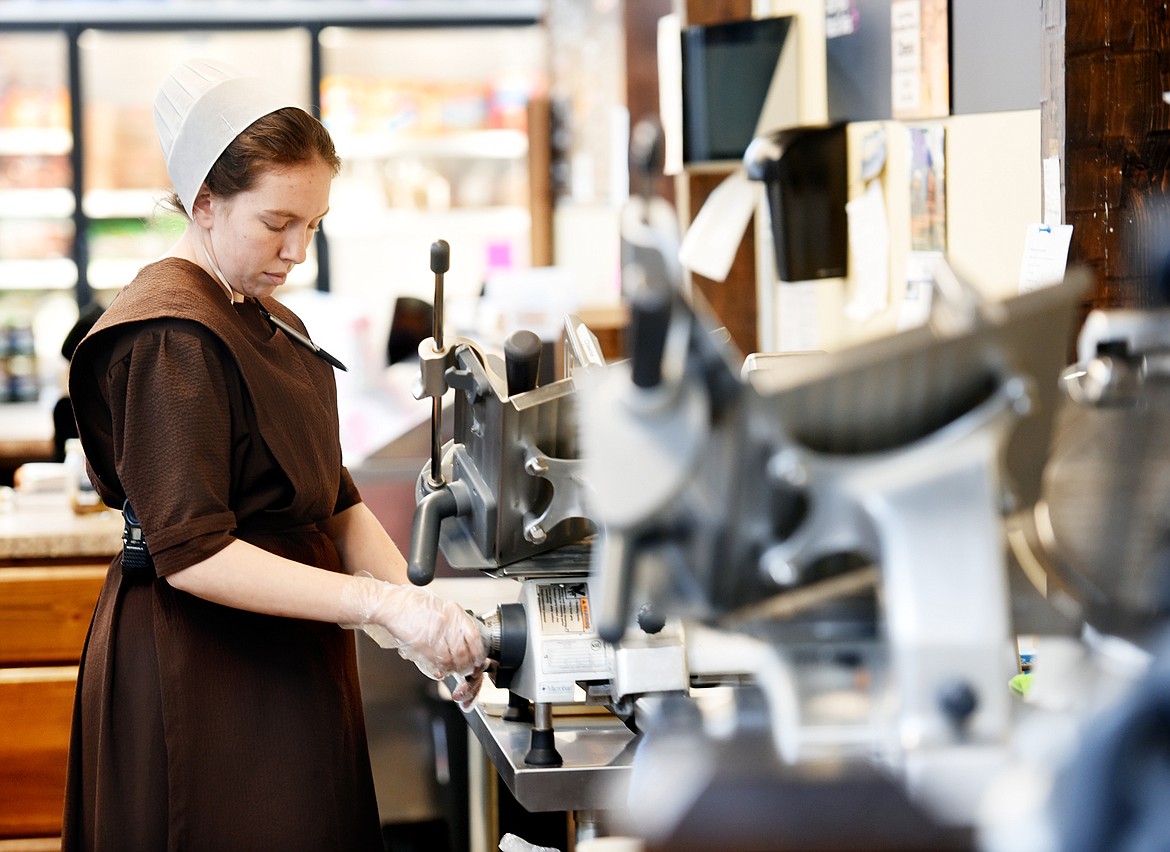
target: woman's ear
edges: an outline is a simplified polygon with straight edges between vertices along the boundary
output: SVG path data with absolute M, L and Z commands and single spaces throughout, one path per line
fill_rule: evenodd
M 192 220 L 201 226 L 210 229 L 212 222 L 212 207 L 213 203 L 210 191 L 204 183 L 200 188 L 193 203 L 191 216 Z

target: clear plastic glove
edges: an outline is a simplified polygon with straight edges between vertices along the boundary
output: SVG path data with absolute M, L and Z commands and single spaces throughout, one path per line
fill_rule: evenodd
M 560 852 L 555 848 L 535 845 L 511 833 L 506 833 L 501 839 L 499 845 L 500 852 Z
M 379 580 L 368 575 L 351 577 L 342 591 L 341 604 L 345 614 L 344 627 L 362 627 L 381 647 L 396 648 L 402 657 L 412 662 L 429 677 L 438 680 L 451 675 L 466 679 L 455 691 L 455 699 L 467 708 L 478 692 L 486 662 L 486 645 L 480 623 L 454 602 L 446 600 L 422 588 Z
M 465 711 L 470 709 L 482 687 L 484 679 L 484 671 L 480 670 L 475 674 L 466 676 L 452 692 L 452 697 L 459 705 Z

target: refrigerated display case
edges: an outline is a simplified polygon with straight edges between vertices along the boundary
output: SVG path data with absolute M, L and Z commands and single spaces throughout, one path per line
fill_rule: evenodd
M 72 288 L 76 281 L 76 269 L 71 260 L 73 200 L 70 155 L 73 147 L 67 68 L 67 40 L 61 32 L 41 32 L 22 34 L 0 34 L 0 287 L 9 291 L 37 291 Z
M 86 280 L 100 302 L 107 302 L 112 293 L 130 281 L 144 262 L 164 254 L 182 231 L 186 220 L 162 202 L 170 184 L 153 122 L 152 105 L 159 81 L 179 62 L 191 56 L 213 56 L 269 78 L 294 102 L 313 102 L 309 62 L 311 35 L 304 27 L 269 30 L 204 30 L 133 32 L 87 28 L 78 37 L 83 140 L 81 164 L 82 200 L 88 248 Z M 294 270 L 289 286 L 315 286 L 317 274 L 314 254 Z
M 345 407 L 353 394 L 376 391 L 394 304 L 399 295 L 430 295 L 429 244 L 445 238 L 453 245 L 449 289 L 454 299 L 478 293 L 490 271 L 529 266 L 532 223 L 528 198 L 529 148 L 525 114 L 528 98 L 545 90 L 543 0 L 429 0 L 417 3 L 319 2 L 73 2 L 7 0 L 0 7 L 0 369 L 0 400 L 25 399 L 22 423 L 38 422 L 45 433 L 68 366 L 59 348 L 82 307 L 108 304 L 141 265 L 165 253 L 184 227 L 184 218 L 161 203 L 170 186 L 150 114 L 156 87 L 173 65 L 189 56 L 213 56 L 264 75 L 321 116 L 333 131 L 344 163 L 329 213 L 306 262 L 298 266 L 282 294 L 309 321 L 313 335 L 344 334 L 344 351 L 361 350 L 338 386 Z M 16 405 L 2 405 L 2 432 L 9 433 Z M 323 309 L 312 299 L 319 290 L 337 294 Z M 29 327 L 35 334 L 35 357 L 25 356 Z M 36 384 L 9 372 L 35 370 Z M 375 442 L 379 436 L 360 425 L 353 428 Z
M 344 166 L 335 184 L 329 221 L 331 291 L 367 305 L 374 338 L 385 340 L 395 300 L 401 296 L 431 299 L 434 279 L 428 265 L 430 243 L 441 237 L 451 244 L 451 266 L 445 281 L 450 316 L 459 317 L 459 306 L 477 298 L 491 274 L 531 266 L 530 240 L 528 102 L 544 92 L 545 43 L 541 28 L 535 26 L 430 30 L 380 30 L 332 26 L 321 31 L 321 117 L 335 139 Z
M 336 2 L 193 3 L 17 2 L 0 3 L 0 329 L 10 316 L 35 314 L 48 294 L 59 293 L 77 305 L 107 304 L 142 264 L 166 252 L 184 226 L 183 218 L 161 203 L 169 185 L 150 114 L 155 88 L 172 65 L 191 55 L 214 56 L 265 75 L 321 115 L 334 132 L 345 166 L 335 188 L 333 208 L 308 260 L 296 269 L 286 292 L 328 290 L 367 302 L 377 335 L 387 330 L 394 297 L 417 294 L 427 277 L 428 242 L 441 236 L 453 244 L 452 288 L 456 293 L 477 291 L 490 270 L 530 264 L 526 100 L 545 86 L 541 1 L 412 3 Z M 58 347 L 68 325 L 50 343 Z
M 47 318 L 52 326 L 72 323 L 68 298 L 77 282 L 77 268 L 72 256 L 74 236 L 74 208 L 72 155 L 73 145 L 67 67 L 68 41 L 61 32 L 34 32 L 17 35 L 0 33 L 0 402 L 34 404 L 44 386 L 54 384 L 52 352 L 44 352 L 56 329 L 44 330 Z

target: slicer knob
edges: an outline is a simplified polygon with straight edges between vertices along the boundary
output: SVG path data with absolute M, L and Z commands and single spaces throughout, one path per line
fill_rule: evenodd
M 954 678 L 946 681 L 939 686 L 937 696 L 940 708 L 944 714 L 954 725 L 959 730 L 964 729 L 968 721 L 978 706 L 978 696 L 971 684 L 964 679 Z
M 520 330 L 509 335 L 504 344 L 505 366 L 508 394 L 511 396 L 531 390 L 537 386 L 540 368 L 542 343 L 538 335 L 529 330 Z
M 659 633 L 665 626 L 665 618 L 653 607 L 649 604 L 643 604 L 638 611 L 637 616 L 637 624 L 645 633 L 653 635 Z
M 631 312 L 629 330 L 632 381 L 638 387 L 646 389 L 656 387 L 662 379 L 662 363 L 670 317 L 671 303 L 669 292 L 648 287 L 642 287 L 631 296 Z
M 448 242 L 440 239 L 432 243 L 430 251 L 430 267 L 432 272 L 436 274 L 441 274 L 445 273 L 449 270 L 450 262 L 450 248 Z

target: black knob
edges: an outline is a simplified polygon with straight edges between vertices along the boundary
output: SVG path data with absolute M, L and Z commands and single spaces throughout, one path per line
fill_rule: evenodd
M 506 376 L 509 396 L 525 392 L 534 389 L 537 385 L 539 375 L 542 343 L 538 335 L 531 331 L 521 330 L 513 333 L 506 340 L 504 346 Z
M 430 267 L 432 272 L 436 274 L 442 274 L 449 270 L 450 252 L 450 248 L 448 243 L 444 240 L 440 239 L 432 243 L 430 254 Z
M 505 603 L 498 606 L 500 621 L 500 645 L 497 660 L 501 667 L 513 669 L 518 668 L 524 660 L 527 644 L 527 622 L 523 605 L 518 603 Z
M 658 633 L 665 627 L 665 618 L 660 614 L 649 604 L 643 604 L 640 608 L 637 614 L 637 622 L 639 626 L 645 633 L 653 635 Z
M 669 324 L 671 303 L 668 291 L 643 286 L 631 296 L 631 312 L 629 328 L 629 351 L 632 361 L 631 369 L 633 383 L 640 388 L 651 388 L 660 384 L 662 373 L 662 361 Z
M 943 712 L 957 728 L 963 728 L 978 706 L 978 696 L 973 687 L 967 681 L 955 678 L 940 684 L 936 697 Z

